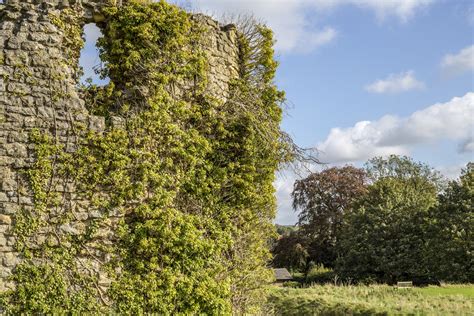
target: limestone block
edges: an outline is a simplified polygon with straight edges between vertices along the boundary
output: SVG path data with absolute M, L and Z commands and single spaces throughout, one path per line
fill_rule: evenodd
M 8 225 L 1 225 L 0 223 L 0 234 L 4 234 L 8 232 L 10 230 L 10 226 Z
M 17 253 L 7 252 L 3 257 L 3 265 L 7 267 L 14 267 L 20 260 Z
M 3 224 L 10 225 L 12 221 L 11 222 L 11 217 L 7 215 L 1 214 L 0 215 L 0 224 Z
M 105 130 L 105 118 L 97 116 L 91 116 L 89 119 L 89 129 L 90 129 L 97 132 L 101 132 Z
M 12 215 L 18 212 L 20 207 L 17 203 L 14 203 L 17 201 L 13 202 L 0 203 L 0 211 L 4 214 L 8 215 Z M 0 227 L 0 229 L 0 234 L 2 231 Z M 8 195 L 7 198 L 9 199 Z M 4 230 L 3 232 L 5 232 Z
M 22 158 L 23 157 L 27 157 L 27 149 L 25 145 L 24 144 L 16 143 L 5 144 L 4 146 L 8 155 L 12 157 Z
M 0 192 L 0 202 L 8 202 L 9 200 L 9 199 L 6 193 L 4 192 Z
M 5 267 L 0 265 L 0 278 L 6 278 L 11 275 L 12 270 L 10 269 L 12 268 Z M 2 286 L 0 282 L 0 291 L 3 290 L 7 289 L 5 288 L 2 289 Z
M 8 192 L 15 191 L 17 188 L 17 182 L 15 178 L 13 177 L 16 176 L 12 173 L 7 171 L 7 172 L 3 174 L 4 176 L 2 180 L 1 181 L 1 187 L 3 191 L 4 192 Z

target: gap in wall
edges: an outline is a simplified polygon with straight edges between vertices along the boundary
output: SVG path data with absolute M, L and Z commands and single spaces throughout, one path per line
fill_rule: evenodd
M 85 45 L 81 52 L 79 63 L 82 68 L 84 73 L 80 80 L 81 83 L 85 83 L 88 78 L 92 79 L 92 82 L 97 85 L 105 85 L 109 83 L 110 79 L 108 78 L 101 79 L 99 74 L 96 72 L 101 68 L 103 64 L 99 56 L 99 52 L 96 46 L 97 41 L 102 35 L 101 29 L 93 23 L 89 23 L 84 26 Z

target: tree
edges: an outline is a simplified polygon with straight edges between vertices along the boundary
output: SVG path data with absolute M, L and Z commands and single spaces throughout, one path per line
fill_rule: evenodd
M 289 235 L 289 234 L 298 230 L 298 227 L 294 225 L 283 225 L 275 224 L 276 232 L 278 235 L 279 236 L 284 236 Z
M 367 172 L 374 182 L 369 186 L 368 191 L 356 204 L 353 212 L 346 215 L 346 222 L 340 244 L 340 255 L 336 267 L 337 272 L 344 277 L 349 277 L 359 280 L 367 280 L 392 283 L 402 279 L 418 280 L 432 278 L 425 264 L 423 253 L 427 237 L 425 231 L 430 208 L 434 207 L 437 202 L 437 194 L 440 181 L 440 175 L 427 165 L 415 162 L 407 157 L 391 156 L 387 158 L 374 158 L 366 164 Z
M 474 224 L 474 163 L 470 162 L 463 171 L 459 180 L 450 182 L 447 189 L 439 197 L 439 206 L 432 208 L 430 215 L 430 224 L 428 230 L 430 238 L 426 251 L 425 257 L 429 260 L 431 271 L 441 280 L 455 282 L 474 282 L 474 238 L 472 231 Z
M 306 266 L 307 260 L 309 255 L 307 251 L 304 246 L 302 239 L 298 231 L 292 230 L 280 236 L 273 247 L 272 252 L 274 256 L 272 264 L 275 268 L 284 267 L 289 269 L 293 271 L 302 271 Z
M 323 264 L 328 267 L 332 267 L 336 258 L 336 246 L 342 229 L 344 214 L 351 211 L 351 205 L 355 199 L 365 194 L 366 190 L 367 179 L 365 171 L 351 166 L 346 166 L 341 168 L 336 167 L 313 173 L 305 179 L 296 181 L 292 195 L 293 199 L 293 206 L 295 210 L 300 210 L 298 225 L 301 227 L 301 234 L 307 240 L 309 256 L 312 261 Z
M 440 173 L 425 163 L 415 161 L 411 158 L 406 156 L 391 155 L 387 157 L 375 157 L 369 160 L 365 166 L 366 171 L 369 177 L 373 182 L 385 178 L 390 178 L 410 180 L 425 179 L 420 183 L 425 183 L 430 185 L 434 185 L 439 189 L 443 187 L 444 183 L 443 178 Z

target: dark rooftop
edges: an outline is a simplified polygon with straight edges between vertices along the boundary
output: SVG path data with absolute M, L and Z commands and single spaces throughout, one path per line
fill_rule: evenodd
M 276 281 L 286 281 L 291 280 L 293 279 L 291 275 L 286 268 L 277 268 L 273 270 L 275 275 Z

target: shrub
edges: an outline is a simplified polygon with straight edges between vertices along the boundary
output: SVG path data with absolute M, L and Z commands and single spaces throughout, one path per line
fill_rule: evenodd
M 312 283 L 323 284 L 328 283 L 332 283 L 335 281 L 336 275 L 334 271 L 332 269 L 324 267 L 323 265 L 317 265 L 313 267 L 312 267 L 308 272 L 305 279 L 305 283 L 312 284 Z
M 298 282 L 296 281 L 288 281 L 290 282 L 286 282 L 281 286 L 288 288 L 298 288 L 302 285 Z

